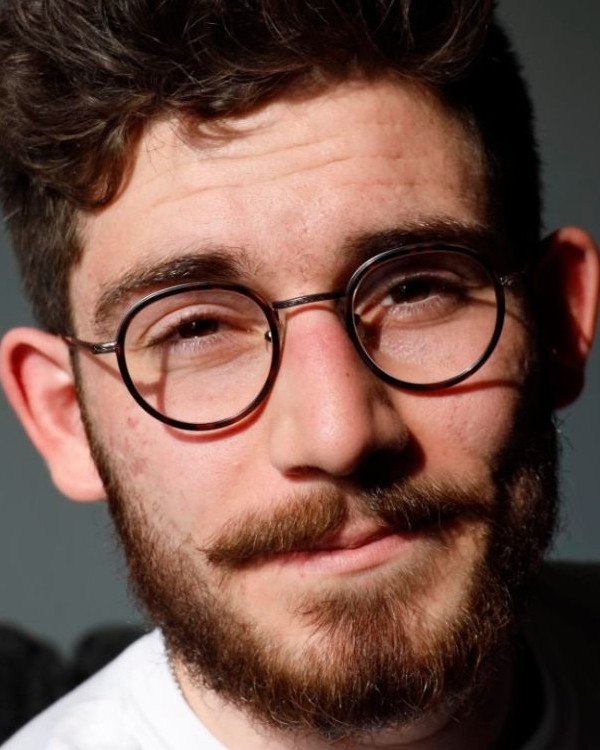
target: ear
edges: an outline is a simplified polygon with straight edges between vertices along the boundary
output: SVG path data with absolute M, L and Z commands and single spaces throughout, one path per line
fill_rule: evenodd
M 91 456 L 81 417 L 67 345 L 60 338 L 32 328 L 18 328 L 10 331 L 3 339 L 0 348 L 0 377 L 8 399 L 32 441 L 48 465 L 54 484 L 64 494 L 75 501 L 92 501 L 104 498 L 105 493 Z
M 535 285 L 542 339 L 545 345 L 548 381 L 550 385 L 554 408 L 561 408 L 573 402 L 579 395 L 583 387 L 585 365 L 591 349 L 595 332 L 600 282 L 600 264 L 597 246 L 587 233 L 573 226 L 557 230 L 544 241 L 544 253 L 537 269 Z

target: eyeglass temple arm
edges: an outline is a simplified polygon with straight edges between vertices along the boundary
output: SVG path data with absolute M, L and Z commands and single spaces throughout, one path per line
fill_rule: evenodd
M 95 343 L 82 340 L 72 336 L 64 335 L 62 337 L 69 347 L 76 348 L 83 348 L 95 355 L 107 354 L 116 352 L 118 347 L 117 341 L 109 342 Z

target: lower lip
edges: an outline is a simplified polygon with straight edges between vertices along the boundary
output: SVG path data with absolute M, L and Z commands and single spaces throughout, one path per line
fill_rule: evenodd
M 279 563 L 286 567 L 294 567 L 301 575 L 320 574 L 338 574 L 358 572 L 379 566 L 408 553 L 421 537 L 417 534 L 396 534 L 392 533 L 375 539 L 355 548 L 349 548 L 325 550 L 317 550 L 296 552 L 279 556 Z

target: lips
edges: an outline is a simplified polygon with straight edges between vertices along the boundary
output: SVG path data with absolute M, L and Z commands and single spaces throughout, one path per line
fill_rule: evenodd
M 268 558 L 266 562 L 303 577 L 316 575 L 323 576 L 357 574 L 380 567 L 394 560 L 407 559 L 421 547 L 425 539 L 421 539 L 419 534 L 396 533 L 387 528 L 379 528 L 375 530 L 346 529 L 334 535 L 327 536 L 314 545 L 297 551 L 279 554 Z
M 348 528 L 336 531 L 327 535 L 306 550 L 315 552 L 330 551 L 354 550 L 374 542 L 394 532 L 387 528 L 380 525 L 375 527 L 365 528 Z
M 441 516 L 436 514 L 435 521 L 420 519 L 421 523 L 409 524 L 402 524 L 400 528 L 394 528 L 389 525 L 381 523 L 377 524 L 371 519 L 355 519 L 328 533 L 315 542 L 296 547 L 293 551 L 283 551 L 266 559 L 283 569 L 292 570 L 302 577 L 316 575 L 339 575 L 358 574 L 384 566 L 393 561 L 407 563 L 415 555 L 430 554 L 432 539 L 452 527 L 459 519 L 454 515 Z

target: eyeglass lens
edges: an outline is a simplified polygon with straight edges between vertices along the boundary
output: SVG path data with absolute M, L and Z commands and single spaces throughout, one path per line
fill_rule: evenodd
M 130 320 L 122 344 L 127 371 L 138 394 L 153 410 L 170 419 L 191 424 L 208 424 L 230 419 L 244 411 L 259 396 L 271 372 L 273 355 L 268 318 L 258 302 L 235 290 L 196 288 L 159 298 L 142 307 Z M 498 311 L 495 282 L 484 265 L 468 254 L 434 250 L 392 257 L 368 267 L 352 288 L 350 300 L 357 341 L 373 364 L 389 377 L 406 384 L 425 385 L 447 381 L 474 366 L 490 344 L 496 327 Z
M 472 367 L 485 352 L 494 334 L 497 320 L 497 300 L 494 280 L 484 265 L 471 255 L 449 252 L 425 251 L 420 253 L 393 258 L 371 267 L 359 282 L 352 299 L 352 306 L 361 343 L 371 361 L 383 372 L 402 383 L 424 386 L 449 380 Z
M 272 348 L 267 335 L 269 324 L 262 309 L 253 299 L 235 291 L 214 289 L 199 289 L 177 293 L 148 304 L 132 320 L 125 335 L 124 352 L 127 370 L 138 393 L 154 410 L 171 419 L 191 423 L 211 423 L 230 418 L 240 413 L 258 396 L 268 377 L 272 360 Z

